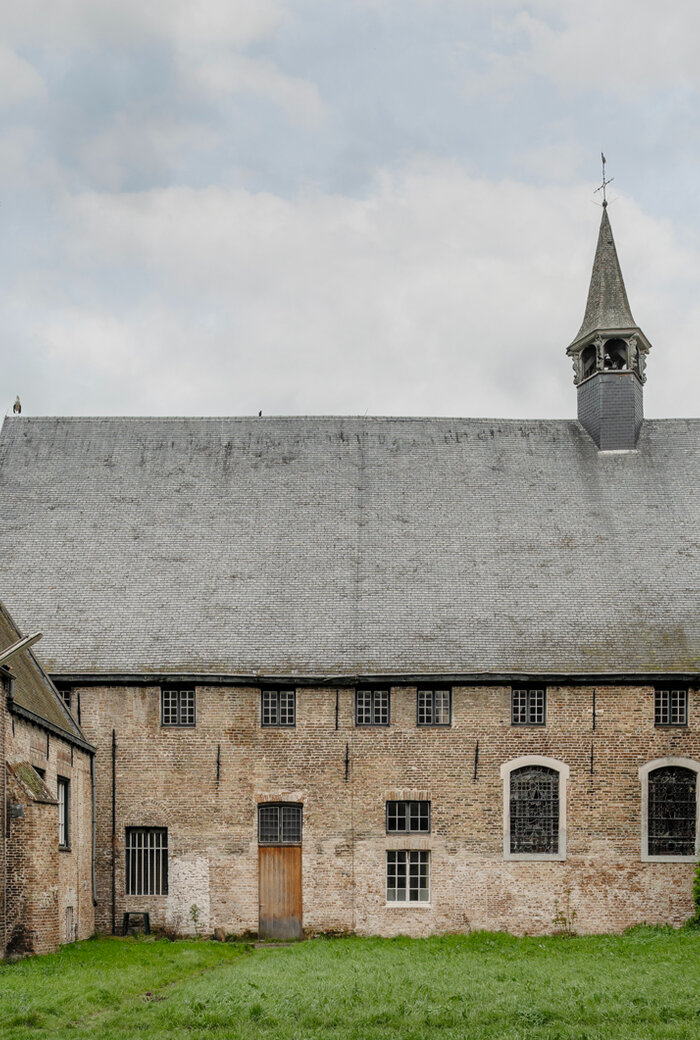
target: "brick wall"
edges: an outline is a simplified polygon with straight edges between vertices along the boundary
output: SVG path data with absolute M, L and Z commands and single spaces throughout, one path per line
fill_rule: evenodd
M 666 755 L 700 759 L 700 694 L 691 690 L 688 728 L 655 729 L 652 687 L 598 686 L 596 727 L 592 728 L 592 687 L 549 687 L 545 727 L 511 727 L 509 687 L 454 688 L 452 725 L 448 728 L 417 728 L 415 687 L 393 687 L 389 728 L 355 728 L 352 689 L 299 689 L 297 695 L 297 726 L 290 730 L 260 728 L 260 695 L 258 689 L 215 686 L 197 688 L 197 726 L 193 729 L 161 728 L 159 688 L 113 687 L 81 689 L 82 724 L 88 739 L 97 744 L 98 812 L 98 930 L 109 931 L 112 919 L 112 729 L 116 732 L 114 882 L 117 926 L 125 909 L 150 910 L 153 924 L 192 932 L 191 906 L 200 908 L 199 930 L 256 931 L 258 922 L 257 805 L 260 800 L 301 801 L 304 807 L 303 862 L 303 921 L 305 930 L 414 935 L 473 928 L 506 929 L 516 933 L 548 931 L 568 898 L 580 931 L 614 931 L 642 921 L 680 924 L 691 912 L 692 862 L 642 863 L 640 765 Z M 509 862 L 503 856 L 503 763 L 524 755 L 548 756 L 568 765 L 567 856 L 564 862 Z M 170 888 L 167 896 L 125 896 L 125 827 L 168 827 Z M 385 896 L 386 850 L 427 848 L 431 855 L 431 897 L 429 905 L 387 906 Z M 432 832 L 418 838 L 385 835 L 386 798 L 416 798 L 418 791 L 432 800 Z M 476 741 L 479 745 L 477 779 L 474 775 Z
M 8 869 L 8 944 L 11 952 L 48 952 L 57 948 L 60 943 L 89 937 L 94 931 L 94 912 L 92 890 L 92 798 L 89 755 L 38 727 L 17 717 L 8 719 L 6 757 L 10 764 L 27 762 L 43 771 L 48 790 L 55 795 L 57 776 L 69 780 L 69 848 L 58 849 L 58 805 L 33 801 L 11 776 L 8 800 L 23 805 L 23 816 L 10 819 L 7 857 Z

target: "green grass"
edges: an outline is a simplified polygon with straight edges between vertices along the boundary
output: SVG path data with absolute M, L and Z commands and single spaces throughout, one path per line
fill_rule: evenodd
M 0 966 L 0 1037 L 9 1040 L 44 1037 L 53 1040 L 121 1040 L 132 1037 L 177 1040 L 280 1038 L 286 1040 L 422 1038 L 478 1040 L 697 1040 L 700 1035 L 700 931 L 638 928 L 623 936 L 524 938 L 486 933 L 425 939 L 320 939 L 283 948 L 255 948 L 232 944 L 105 939 L 76 944 L 51 956 Z

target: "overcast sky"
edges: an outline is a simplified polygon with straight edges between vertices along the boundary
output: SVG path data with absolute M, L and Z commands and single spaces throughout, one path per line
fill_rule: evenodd
M 697 415 L 700 384 L 700 61 L 700 4 L 687 0 L 341 0 L 23 0 L 0 11 L 0 178 L 2 369 L 6 410 L 19 392 L 26 414 L 329 414 L 569 417 L 577 408 L 567 349 L 582 320 L 601 210 L 597 206 L 601 148 L 608 158 L 610 215 L 633 314 L 653 344 L 644 401 L 648 416 Z

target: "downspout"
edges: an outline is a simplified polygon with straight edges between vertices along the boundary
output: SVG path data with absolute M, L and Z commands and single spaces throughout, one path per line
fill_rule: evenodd
M 116 934 L 115 901 L 116 840 L 116 733 L 114 729 L 112 731 L 112 842 L 111 877 L 111 930 L 113 935 Z
M 90 772 L 91 786 L 92 808 L 92 836 L 91 859 L 91 871 L 92 899 L 93 907 L 97 907 L 96 888 L 96 780 L 94 754 L 90 754 Z

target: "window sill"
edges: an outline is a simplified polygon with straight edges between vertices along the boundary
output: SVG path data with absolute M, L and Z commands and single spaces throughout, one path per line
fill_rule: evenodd
M 504 853 L 503 858 L 505 862 L 566 862 L 566 853 L 546 854 L 520 854 Z
M 432 905 L 430 901 L 388 901 L 384 904 L 386 908 L 394 908 L 405 909 L 409 908 L 422 909 L 432 909 Z
M 647 863 L 687 862 L 690 863 L 697 863 L 698 854 L 690 855 L 677 855 L 653 856 L 643 853 L 641 857 L 641 861 Z
M 71 846 L 67 845 L 59 845 L 59 852 L 66 852 L 70 853 L 72 851 Z

